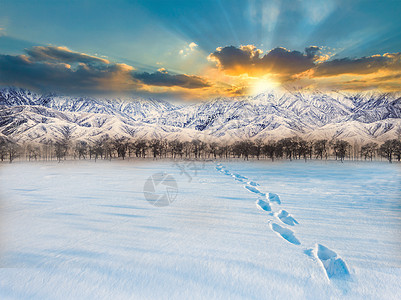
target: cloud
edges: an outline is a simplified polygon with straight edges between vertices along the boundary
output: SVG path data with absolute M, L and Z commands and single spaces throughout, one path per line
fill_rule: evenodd
M 194 51 L 195 48 L 199 46 L 195 43 L 193 42 L 191 42 L 188 46 L 192 52 L 193 51 Z
M 103 59 L 94 57 L 81 53 L 75 52 L 63 47 L 50 47 L 34 47 L 26 50 L 27 55 L 0 55 L 0 83 L 4 85 L 17 85 L 42 90 L 51 90 L 67 92 L 83 92 L 113 90 L 117 90 L 138 87 L 139 84 L 132 79 L 129 75 L 133 68 L 125 64 L 112 63 Z
M 191 99 L 225 95 L 244 95 L 256 90 L 263 89 L 267 86 L 288 85 L 307 87 L 346 89 L 357 89 L 376 88 L 390 91 L 401 90 L 400 76 L 401 72 L 401 53 L 389 53 L 358 58 L 332 58 L 336 51 L 327 47 L 309 46 L 302 52 L 277 47 L 265 53 L 253 45 L 218 47 L 215 52 L 211 53 L 207 58 L 216 64 L 203 69 L 201 75 L 169 73 L 164 67 L 152 72 L 143 72 L 130 65 L 113 62 L 103 57 L 74 51 L 65 47 L 51 46 L 36 46 L 27 48 L 24 55 L 12 55 L 0 54 L 0 85 L 14 85 L 44 91 L 55 91 L 72 94 L 91 93 L 137 93 L 180 96 Z M 188 52 L 198 47 L 194 42 L 187 45 Z
M 189 55 L 190 53 L 195 51 L 198 46 L 195 42 L 193 42 L 189 43 L 184 49 L 179 50 L 179 54 L 185 57 Z
M 198 76 L 182 74 L 170 74 L 164 69 L 160 69 L 155 73 L 137 72 L 135 68 L 127 64 L 115 63 L 103 58 L 73 51 L 65 47 L 47 46 L 36 46 L 25 50 L 26 54 L 20 55 L 0 55 L 0 84 L 20 86 L 45 91 L 58 91 L 70 93 L 118 92 L 147 91 L 153 86 L 158 87 L 176 87 L 184 89 L 196 89 L 212 86 L 207 80 Z
M 108 60 L 94 56 L 88 55 L 84 53 L 75 52 L 71 50 L 66 47 L 54 46 L 35 46 L 25 51 L 30 57 L 32 61 L 51 61 L 55 62 L 60 61 L 67 63 L 82 63 L 94 65 L 98 64 L 102 65 L 111 63 Z
M 353 88 L 363 89 L 368 88 L 382 88 L 388 90 L 401 90 L 401 83 L 397 82 L 401 68 L 401 53 L 388 53 L 381 55 L 373 55 L 368 57 L 352 58 L 347 57 L 332 59 L 335 54 L 334 48 L 313 46 L 305 48 L 304 52 L 292 51 L 281 47 L 275 48 L 266 53 L 252 45 L 238 47 L 230 46 L 217 48 L 215 52 L 211 53 L 207 59 L 216 63 L 217 70 L 224 74 L 242 79 L 248 78 L 248 81 L 268 75 L 274 80 L 282 84 L 296 84 L 320 87 L 332 87 L 348 89 Z
M 322 47 L 314 46 L 306 47 L 304 53 L 297 51 L 291 51 L 281 47 L 275 48 L 263 55 L 263 51 L 252 45 L 238 47 L 230 46 L 218 49 L 209 55 L 209 60 L 216 62 L 218 68 L 227 73 L 233 75 L 247 74 L 251 76 L 255 75 L 260 76 L 265 74 L 288 75 L 293 76 L 308 71 L 312 71 L 308 76 L 319 77 L 335 76 L 343 74 L 368 74 L 376 72 L 383 69 L 392 70 L 401 70 L 401 53 L 389 53 L 359 58 L 345 58 L 329 60 L 333 53 L 322 53 Z
M 305 47 L 305 52 L 307 57 L 309 58 L 313 58 L 317 57 L 320 50 L 321 50 L 320 47 L 315 46 L 311 46 L 306 48 Z
M 387 53 L 383 55 L 375 55 L 367 57 L 357 58 L 348 58 L 336 59 L 329 61 L 323 62 L 317 65 L 312 76 L 316 77 L 320 77 L 335 76 L 343 74 L 370 74 L 384 69 L 391 70 L 401 70 L 401 53 Z
M 160 68 L 157 72 L 151 73 L 146 72 L 140 73 L 133 73 L 133 77 L 138 80 L 148 85 L 169 87 L 174 86 L 178 86 L 183 88 L 192 89 L 203 88 L 212 86 L 211 84 L 203 78 L 198 76 L 182 74 L 170 75 L 165 68 Z
M 286 75 L 294 75 L 305 71 L 314 67 L 314 62 L 317 58 L 320 47 L 312 46 L 305 49 L 306 54 L 298 51 L 291 51 L 281 47 L 274 48 L 263 56 L 263 51 L 252 45 L 238 47 L 231 46 L 217 48 L 215 52 L 211 53 L 208 58 L 212 61 L 216 62 L 218 67 L 222 70 L 231 75 L 236 75 L 247 74 L 250 76 L 259 76 L 267 74 Z

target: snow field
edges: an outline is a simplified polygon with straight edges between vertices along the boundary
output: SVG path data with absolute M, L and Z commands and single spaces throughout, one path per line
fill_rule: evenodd
M 400 171 L 397 165 L 374 163 L 343 164 L 310 162 L 272 163 L 234 162 L 208 163 L 196 172 L 189 170 L 190 178 L 170 161 L 146 162 L 96 162 L 37 163 L 2 165 L 0 169 L 0 230 L 1 234 L 0 271 L 0 299 L 149 299 L 156 298 L 203 299 L 207 298 L 256 299 L 398 299 L 401 292 L 399 285 L 401 255 L 399 234 L 401 226 Z M 148 177 L 159 172 L 166 172 L 176 178 L 178 189 L 177 198 L 168 207 L 155 207 L 144 199 L 143 188 Z

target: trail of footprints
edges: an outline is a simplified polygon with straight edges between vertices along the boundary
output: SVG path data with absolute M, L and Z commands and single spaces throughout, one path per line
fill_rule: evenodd
M 294 231 L 285 226 L 291 226 L 293 227 L 300 223 L 288 212 L 279 208 L 281 201 L 279 196 L 274 193 L 264 193 L 257 187 L 260 185 L 253 181 L 251 181 L 246 177 L 236 173 L 232 173 L 219 163 L 216 167 L 217 171 L 234 178 L 235 180 L 245 184 L 244 188 L 258 197 L 255 203 L 257 208 L 268 213 L 268 215 L 276 218 L 282 225 L 269 220 L 269 228 L 279 236 L 288 242 L 294 245 L 301 245 L 301 243 L 295 235 Z M 319 262 L 329 279 L 347 279 L 350 275 L 349 270 L 344 260 L 338 256 L 336 252 L 320 244 L 317 244 L 312 248 L 304 250 L 304 253 Z

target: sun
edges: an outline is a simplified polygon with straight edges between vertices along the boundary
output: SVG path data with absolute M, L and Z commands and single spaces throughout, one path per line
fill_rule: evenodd
M 279 83 L 273 79 L 269 77 L 264 77 L 262 78 L 258 78 L 250 82 L 250 91 L 251 95 L 256 95 L 264 92 L 273 90 L 278 88 L 279 87 Z

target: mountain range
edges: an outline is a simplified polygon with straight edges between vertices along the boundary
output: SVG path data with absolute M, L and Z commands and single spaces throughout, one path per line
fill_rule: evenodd
M 383 94 L 374 92 L 354 93 L 333 92 L 325 93 L 319 91 L 307 92 L 270 91 L 253 96 L 234 98 L 219 98 L 204 102 L 176 104 L 157 99 L 132 97 L 116 98 L 75 97 L 52 94 L 38 94 L 25 89 L 7 87 L 0 89 L 0 136 L 6 136 L 18 141 L 43 142 L 60 138 L 64 129 L 68 126 L 74 139 L 92 141 L 105 134 L 114 137 L 143 138 L 147 139 L 158 138 L 190 140 L 195 138 L 228 142 L 244 139 L 277 139 L 294 136 L 317 139 L 323 138 L 327 139 L 340 138 L 351 142 L 364 143 L 372 141 L 380 142 L 401 136 L 401 98 L 399 94 Z

